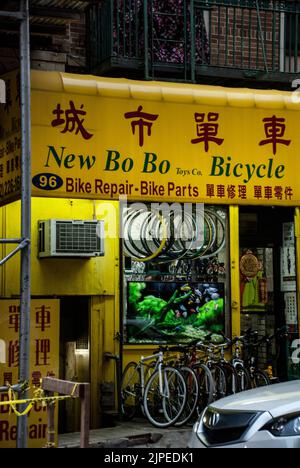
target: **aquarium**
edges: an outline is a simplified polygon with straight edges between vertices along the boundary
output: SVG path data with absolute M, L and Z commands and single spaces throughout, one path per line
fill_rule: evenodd
M 127 293 L 127 304 L 124 324 L 125 342 L 134 344 L 143 343 L 155 344 L 162 343 L 187 343 L 194 339 L 201 339 L 209 332 L 217 334 L 224 331 L 225 317 L 225 292 L 224 283 L 187 282 L 139 281 L 128 281 L 126 285 Z

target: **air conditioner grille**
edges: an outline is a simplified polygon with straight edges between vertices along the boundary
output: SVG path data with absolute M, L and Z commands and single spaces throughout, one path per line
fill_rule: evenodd
M 57 221 L 56 228 L 56 250 L 60 253 L 76 253 L 80 252 L 83 253 L 96 252 L 100 250 L 100 241 L 99 232 L 97 236 L 97 224 L 85 222 L 84 224 L 61 221 Z

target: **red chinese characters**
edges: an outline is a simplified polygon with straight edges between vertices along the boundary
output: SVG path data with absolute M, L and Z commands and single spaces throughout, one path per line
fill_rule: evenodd
M 42 373 L 39 371 L 34 371 L 33 373 L 32 371 L 31 380 L 32 378 L 31 382 L 33 386 L 38 387 L 40 386 L 41 381 L 42 377 Z
M 286 127 L 285 122 L 285 118 L 279 118 L 274 115 L 272 117 L 263 119 L 265 132 L 267 139 L 260 141 L 259 145 L 261 146 L 269 144 L 273 145 L 272 146 L 274 156 L 277 151 L 277 145 L 280 144 L 287 146 L 289 146 L 292 140 L 283 139 L 285 133 Z
M 11 85 L 11 81 L 9 78 L 6 82 L 6 101 L 4 107 L 5 112 L 8 114 L 10 114 L 10 110 L 12 106 L 12 96 Z
M 17 340 L 11 340 L 10 342 L 9 340 L 8 355 L 8 367 L 18 367 L 19 365 L 19 341 Z
M 51 323 L 51 316 L 50 307 L 46 307 L 43 303 L 40 307 L 35 307 L 35 327 L 41 330 L 43 338 L 37 339 L 35 341 L 35 366 L 47 366 L 51 363 L 49 361 L 50 359 L 50 350 L 51 346 L 50 339 L 44 336 L 46 329 L 50 329 Z
M 13 385 L 14 381 L 13 383 L 13 373 L 11 372 L 4 372 L 3 375 L 3 385 L 5 385 L 5 386 L 9 384 L 9 385 Z
M 50 365 L 50 339 L 37 339 L 36 342 L 36 358 L 35 365 L 38 366 L 46 366 Z
M 217 137 L 218 133 L 219 125 L 217 122 L 219 118 L 219 114 L 211 112 L 207 114 L 207 122 L 205 122 L 205 113 L 194 113 L 195 119 L 196 124 L 197 122 L 197 138 L 191 140 L 192 144 L 196 144 L 204 142 L 204 146 L 205 152 L 209 152 L 209 143 L 212 142 L 218 144 L 216 145 L 220 145 L 223 143 L 224 139 Z
M 40 328 L 42 332 L 44 332 L 46 328 L 50 328 L 50 307 L 45 307 L 47 306 L 43 305 L 39 308 L 36 308 L 36 328 Z
M 273 187 L 269 186 L 255 186 L 251 189 L 245 185 L 228 185 L 206 184 L 206 198 L 219 198 L 238 199 L 245 200 L 252 197 L 258 200 L 262 199 L 265 200 L 270 200 L 274 199 L 279 200 L 293 200 L 294 194 L 293 188 L 289 186 L 284 187 L 282 186 L 277 186 Z M 251 193 L 252 189 L 254 191 Z
M 19 306 L 11 305 L 9 308 L 9 327 L 10 329 L 14 329 L 15 332 L 19 332 L 20 316 L 20 308 Z
M 66 110 L 61 109 L 61 104 L 58 103 L 56 108 L 52 113 L 57 117 L 50 123 L 54 127 L 65 125 L 61 133 L 65 133 L 69 132 L 71 133 L 75 132 L 76 135 L 80 133 L 82 137 L 86 140 L 92 139 L 93 135 L 86 130 L 83 124 L 85 119 L 80 117 L 87 115 L 83 109 L 84 105 L 82 104 L 78 110 L 73 101 L 69 101 L 70 108 Z
M 143 108 L 142 106 L 139 106 L 137 110 L 138 111 L 128 112 L 124 114 L 126 119 L 138 119 L 131 122 L 132 132 L 134 136 L 137 127 L 139 131 L 139 145 L 141 148 L 144 144 L 144 131 L 147 131 L 147 135 L 151 137 L 152 126 L 159 116 L 159 115 L 142 112 Z

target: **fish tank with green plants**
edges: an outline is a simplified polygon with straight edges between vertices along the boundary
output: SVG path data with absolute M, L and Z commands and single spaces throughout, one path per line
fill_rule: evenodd
M 225 283 L 186 282 L 140 281 L 126 281 L 127 297 L 124 325 L 125 343 L 138 344 L 187 343 L 195 339 L 201 340 L 209 333 L 217 335 L 225 331 Z

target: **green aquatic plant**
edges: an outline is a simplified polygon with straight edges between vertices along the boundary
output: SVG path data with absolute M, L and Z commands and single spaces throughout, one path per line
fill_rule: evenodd
M 147 288 L 147 283 L 143 282 L 133 282 L 128 284 L 128 299 L 130 306 L 129 326 L 134 334 L 135 338 L 143 339 L 143 337 L 159 336 L 163 339 L 176 338 L 176 340 L 185 341 L 196 337 L 203 338 L 208 330 L 216 334 L 223 330 L 223 323 L 224 301 L 215 291 L 211 294 L 218 296 L 210 300 L 207 298 L 205 303 L 201 306 L 196 304 L 196 295 L 197 291 L 188 286 L 179 288 L 175 290 L 170 298 L 166 300 L 160 297 L 157 297 L 152 294 L 144 295 L 144 292 Z

